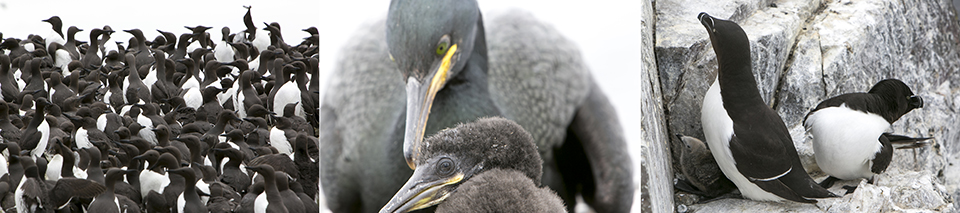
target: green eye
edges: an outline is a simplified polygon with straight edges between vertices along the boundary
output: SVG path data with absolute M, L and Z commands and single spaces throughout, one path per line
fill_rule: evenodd
M 436 53 L 437 55 L 441 55 L 445 54 L 448 50 L 450 45 L 449 42 L 449 36 L 445 35 L 440 39 L 440 40 L 437 46 Z

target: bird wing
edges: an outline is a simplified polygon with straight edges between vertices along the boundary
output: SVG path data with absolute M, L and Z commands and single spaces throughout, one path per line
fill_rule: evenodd
M 20 145 L 23 150 L 30 150 L 35 149 L 38 145 L 42 136 L 42 132 L 34 130 L 30 131 L 26 131 L 22 132 L 24 133 L 21 137 Z
M 729 147 L 736 164 L 737 169 L 749 180 L 753 182 L 762 181 L 771 181 L 781 177 L 793 169 L 790 161 L 783 159 L 787 154 L 783 145 L 777 140 L 764 133 L 742 131 L 738 131 L 736 122 L 734 126 L 735 134 L 730 140 Z
M 798 202 L 812 203 L 817 201 L 804 198 L 805 197 L 828 197 L 833 195 L 820 187 L 811 179 L 802 166 L 789 133 L 778 114 L 768 107 L 762 105 L 762 108 L 739 107 L 732 111 L 728 109 L 728 113 L 737 115 L 730 118 L 738 118 L 742 120 L 734 120 L 734 134 L 730 140 L 729 147 L 736 164 L 737 170 L 750 181 L 766 191 L 786 199 Z
M 932 142 L 923 142 L 934 138 L 930 137 L 922 137 L 916 138 L 900 135 L 889 133 L 884 133 L 881 135 L 888 140 L 890 144 L 896 144 L 898 145 L 897 149 L 907 149 L 918 148 L 929 144 Z
M 593 195 L 584 194 L 584 196 L 597 196 L 590 199 L 605 200 L 617 200 L 619 205 L 611 205 L 628 208 L 631 201 L 619 198 L 629 198 L 634 192 L 631 186 L 633 180 L 631 176 L 633 168 L 630 156 L 626 149 L 627 145 L 621 127 L 614 109 L 603 93 L 594 85 L 591 93 L 577 111 L 570 125 L 568 135 L 574 136 L 566 138 L 564 148 L 577 143 L 582 147 L 587 163 L 567 163 L 561 165 L 567 169 L 574 169 L 581 170 L 585 174 L 592 174 L 594 186 L 583 185 L 584 189 L 593 189 Z M 568 151 L 555 152 L 558 163 L 571 161 L 567 160 L 562 161 L 561 158 L 568 159 L 572 156 Z
M 223 183 L 229 185 L 241 182 L 240 177 L 236 175 L 221 175 L 218 180 Z
M 106 187 L 101 184 L 91 180 L 71 178 L 64 178 L 57 181 L 50 194 L 48 203 L 49 203 L 56 207 L 62 206 L 68 202 L 73 198 L 93 198 L 106 190 Z
M 567 39 L 551 26 L 537 19 L 528 12 L 515 10 L 490 13 L 484 16 L 489 65 L 489 88 L 492 98 L 505 117 L 515 121 L 532 135 L 542 154 L 559 146 L 566 136 L 565 131 L 575 111 L 591 91 L 592 78 L 588 68 L 582 58 L 577 45 Z
M 297 178 L 299 177 L 299 169 L 297 169 L 296 164 L 292 161 L 288 155 L 284 154 L 273 154 L 257 157 L 250 161 L 249 166 L 256 166 L 262 164 L 266 164 L 271 166 L 277 171 L 281 171 L 286 173 L 292 177 Z
M 354 186 L 377 184 L 378 178 L 354 178 L 362 172 L 348 168 L 403 168 L 407 174 L 413 172 L 406 168 L 401 151 L 404 126 L 406 95 L 403 78 L 395 63 L 391 61 L 385 37 L 385 18 L 361 27 L 355 37 L 343 46 L 340 59 L 335 64 L 335 68 L 329 76 L 320 105 L 321 115 L 320 124 L 322 161 L 324 174 L 330 174 L 324 180 L 324 190 L 328 192 L 345 193 L 354 189 L 351 193 L 362 190 Z M 361 173 L 370 177 L 392 177 L 399 173 L 394 169 L 370 169 Z M 335 212 L 348 210 L 339 208 L 341 203 L 350 203 L 347 197 L 327 197 L 327 202 L 332 204 L 331 209 Z M 362 196 L 379 197 L 374 199 L 388 200 L 392 195 L 366 190 Z M 356 158 L 362 152 L 374 151 L 382 153 L 382 157 L 374 158 Z M 262 144 L 267 134 L 263 129 L 259 135 Z M 367 208 L 376 209 L 383 207 L 375 204 L 368 204 Z M 385 165 L 380 159 L 398 159 Z
M 875 155 L 873 160 L 872 158 L 871 172 L 878 174 L 882 173 L 888 166 L 891 162 L 893 149 L 892 148 L 891 141 L 889 138 L 887 133 L 883 133 L 878 139 L 882 146 L 879 153 L 878 151 Z
M 838 107 L 843 105 L 851 109 L 867 113 L 881 115 L 883 102 L 878 95 L 866 93 L 848 93 L 830 98 L 821 102 L 804 117 L 804 123 L 809 129 L 809 124 L 807 124 L 807 117 L 821 109 L 832 107 Z
M 26 202 L 30 202 L 25 206 L 30 206 L 33 204 L 39 204 L 39 206 L 42 206 L 42 201 L 40 198 L 44 192 L 41 188 L 40 184 L 37 179 L 33 178 L 25 178 L 21 181 L 24 181 L 20 189 L 17 190 L 23 190 L 22 199 Z

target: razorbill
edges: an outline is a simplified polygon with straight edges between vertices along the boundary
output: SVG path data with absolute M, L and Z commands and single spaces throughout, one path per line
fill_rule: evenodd
M 904 141 L 909 143 L 918 139 L 901 136 L 896 136 L 884 133 L 900 117 L 914 109 L 923 107 L 923 101 L 921 97 L 914 94 L 907 85 L 897 79 L 886 79 L 877 83 L 866 93 L 850 93 L 844 94 L 824 100 L 807 114 L 804 121 L 804 126 L 813 136 L 813 146 L 817 163 L 822 170 L 830 176 L 820 183 L 824 187 L 830 187 L 836 179 L 851 180 L 861 178 L 869 179 L 870 184 L 874 182 L 876 175 L 882 173 L 890 163 L 893 151 L 891 141 Z M 921 141 L 929 138 L 922 138 L 918 141 Z
M 781 201 L 785 199 L 799 202 L 812 203 L 817 201 L 806 198 L 836 197 L 836 195 L 819 186 L 806 172 L 801 163 L 789 132 L 778 114 L 765 104 L 760 95 L 752 70 L 749 39 L 741 27 L 737 24 L 727 20 L 717 19 L 705 13 L 699 13 L 698 18 L 707 31 L 717 56 L 718 66 L 717 78 L 706 93 L 703 101 L 701 118 L 705 137 L 713 155 L 725 175 L 738 187 L 745 198 L 764 201 Z

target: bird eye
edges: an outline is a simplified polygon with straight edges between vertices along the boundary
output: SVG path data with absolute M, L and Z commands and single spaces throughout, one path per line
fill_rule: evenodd
M 455 167 L 454 163 L 451 159 L 447 158 L 442 158 L 438 163 L 436 167 L 437 174 L 441 176 L 446 176 L 450 175 L 454 171 L 454 167 Z
M 442 55 L 446 53 L 449 48 L 450 44 L 449 37 L 450 36 L 444 35 L 440 40 L 437 46 L 437 47 L 436 51 L 437 55 Z

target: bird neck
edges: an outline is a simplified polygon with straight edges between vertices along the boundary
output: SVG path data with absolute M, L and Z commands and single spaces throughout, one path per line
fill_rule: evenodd
M 891 124 L 893 123 L 912 109 L 908 108 L 906 103 L 899 103 L 904 100 L 898 100 L 898 98 L 885 95 L 878 95 L 880 94 L 874 96 L 880 104 L 870 104 L 865 107 L 873 108 L 875 109 L 867 109 L 867 111 L 879 112 L 882 117 Z M 867 94 L 873 94 L 872 92 Z M 899 99 L 903 99 L 901 96 Z
M 106 190 L 102 193 L 105 194 L 106 194 L 106 198 L 114 197 L 115 189 L 115 187 L 117 180 L 109 180 L 105 182 L 105 184 Z
M 308 82 L 306 69 L 301 69 L 296 72 L 295 72 L 293 77 L 298 88 L 302 93 L 306 93 L 307 89 L 307 84 Z
M 271 194 L 275 195 L 279 195 L 279 191 L 276 184 L 276 177 L 272 174 L 267 174 L 261 173 L 262 178 L 263 176 L 264 182 L 264 193 L 267 193 L 268 196 L 272 195 Z M 271 193 L 268 192 L 273 192 Z
M 30 128 L 36 129 L 45 119 L 44 107 L 38 104 L 37 103 L 37 108 L 35 112 L 34 116 L 29 125 Z
M 476 50 L 471 56 L 463 70 L 451 79 L 436 95 L 426 128 L 426 135 L 431 135 L 442 129 L 455 126 L 460 123 L 466 123 L 471 122 L 481 117 L 500 116 L 501 112 L 492 99 L 488 87 L 488 78 L 486 67 L 487 62 L 484 54 L 476 54 Z
M 739 108 L 741 107 L 730 107 L 731 104 L 754 104 L 758 103 L 765 105 L 760 95 L 756 81 L 753 75 L 751 61 L 748 53 L 737 55 L 736 57 L 726 58 L 722 61 L 718 56 L 718 81 L 723 102 L 726 109 Z
M 155 63 L 154 67 L 156 71 L 156 75 L 158 78 L 157 80 L 160 82 L 166 82 L 166 69 L 164 61 L 165 60 L 161 57 L 162 58 L 156 58 L 154 59 L 156 64 Z

